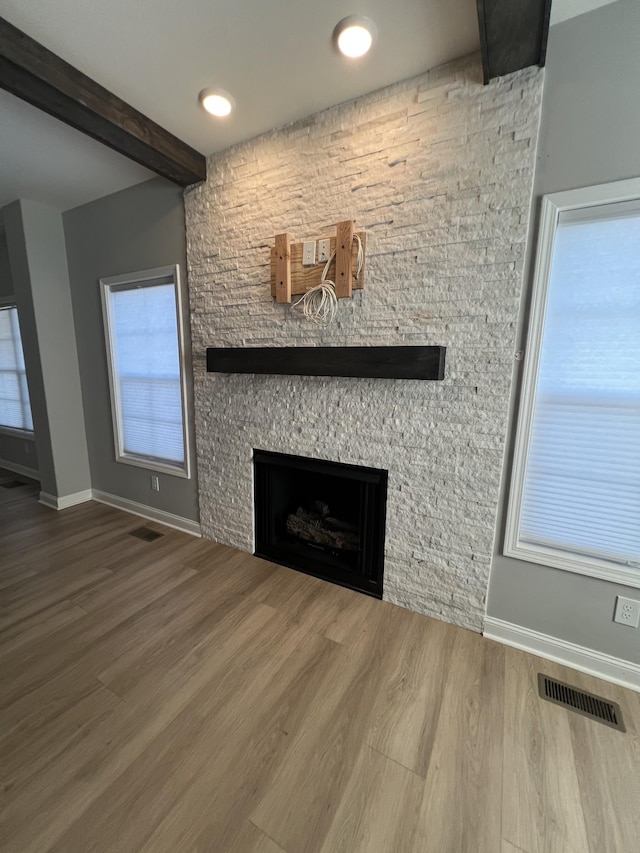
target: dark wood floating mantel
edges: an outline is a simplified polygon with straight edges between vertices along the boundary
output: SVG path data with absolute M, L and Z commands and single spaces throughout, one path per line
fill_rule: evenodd
M 207 372 L 223 373 L 288 375 L 430 380 L 440 380 L 444 379 L 445 356 L 446 348 L 442 346 L 374 346 L 370 347 L 273 347 L 207 348 Z

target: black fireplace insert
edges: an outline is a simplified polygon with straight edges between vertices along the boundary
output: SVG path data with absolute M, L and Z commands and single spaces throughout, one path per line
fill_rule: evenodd
M 254 450 L 256 555 L 280 564 L 377 597 L 382 598 L 387 485 L 388 471 L 259 450 Z

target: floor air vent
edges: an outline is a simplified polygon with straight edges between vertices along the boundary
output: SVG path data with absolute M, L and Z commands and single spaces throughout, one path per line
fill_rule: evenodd
M 621 731 L 626 731 L 624 725 L 620 708 L 618 704 L 597 696 L 576 689 L 566 684 L 550 678 L 540 673 L 538 677 L 539 694 L 542 698 L 559 705 L 563 706 Z
M 164 534 L 155 531 L 148 527 L 144 526 L 131 531 L 130 530 L 130 535 L 134 536 L 147 542 L 151 542 L 157 539 L 162 537 Z
M 3 488 L 10 489 L 16 488 L 27 485 L 27 483 L 23 481 L 17 480 L 9 480 L 11 481 L 6 481 L 1 484 Z

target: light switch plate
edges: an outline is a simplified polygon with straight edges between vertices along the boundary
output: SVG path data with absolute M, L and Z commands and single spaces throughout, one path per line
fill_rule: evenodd
M 330 254 L 330 239 L 322 239 L 318 241 L 318 263 L 325 263 L 329 260 Z
M 305 241 L 303 244 L 303 257 L 302 262 L 303 266 L 311 266 L 315 265 L 316 261 L 316 241 Z

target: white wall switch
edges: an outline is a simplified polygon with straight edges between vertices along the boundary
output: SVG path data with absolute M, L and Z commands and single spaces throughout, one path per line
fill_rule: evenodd
M 639 627 L 640 623 L 640 600 L 617 596 L 614 618 L 615 622 L 632 627 Z
M 318 241 L 318 263 L 325 263 L 329 260 L 330 254 L 330 239 L 323 239 Z
M 160 490 L 159 487 L 159 479 L 157 475 L 151 475 L 150 479 L 151 481 L 151 489 L 158 492 Z
M 303 244 L 303 257 L 302 262 L 303 266 L 311 266 L 315 265 L 316 261 L 316 241 L 305 241 Z

